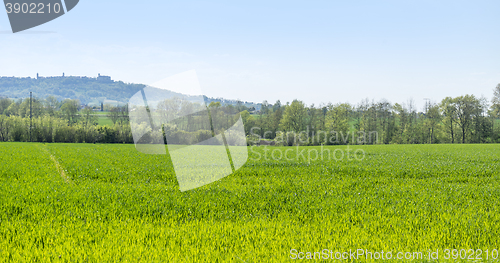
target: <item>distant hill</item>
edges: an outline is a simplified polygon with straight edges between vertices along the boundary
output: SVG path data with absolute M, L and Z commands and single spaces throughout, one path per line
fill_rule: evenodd
M 38 78 L 0 77 L 0 96 L 16 99 L 17 98 L 28 98 L 31 91 L 35 97 L 44 98 L 51 95 L 61 100 L 68 98 L 71 99 L 77 99 L 83 104 L 98 104 L 105 101 L 115 101 L 125 103 L 137 92 L 147 85 L 126 83 L 120 81 L 114 81 L 108 76 L 103 76 L 99 74 L 97 77 L 62 76 L 52 77 L 46 77 L 36 76 Z M 217 101 L 224 105 L 226 104 L 237 105 L 239 101 L 220 98 L 211 98 L 205 97 L 205 101 L 209 103 L 213 101 Z M 243 102 L 239 103 L 250 109 L 260 110 L 261 103 Z M 176 94 L 174 91 L 170 93 Z
M 44 77 L 32 78 L 0 77 L 0 95 L 5 97 L 14 98 L 24 98 L 28 97 L 31 90 L 36 97 L 45 98 L 51 94 L 61 100 L 67 98 L 80 100 L 84 104 L 101 102 L 105 100 L 113 100 L 123 102 L 127 102 L 130 97 L 146 85 L 139 84 L 128 84 L 121 81 L 113 81 L 109 76 L 87 77 L 63 76 L 59 77 Z

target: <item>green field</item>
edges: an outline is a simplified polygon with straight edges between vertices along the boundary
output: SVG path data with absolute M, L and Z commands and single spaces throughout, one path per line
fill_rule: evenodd
M 102 111 L 94 111 L 92 114 L 96 116 L 97 116 L 98 119 L 96 120 L 98 121 L 97 124 L 101 126 L 107 125 L 111 126 L 115 125 L 114 124 L 109 116 L 110 114 L 110 112 L 106 111 L 100 112 Z
M 291 250 L 312 252 L 327 249 L 338 251 L 361 249 L 372 251 L 424 251 L 442 249 L 479 249 L 492 251 L 500 248 L 500 145 L 402 145 L 350 146 L 351 150 L 361 149 L 365 151 L 364 160 L 339 160 L 323 158 L 308 161 L 297 157 L 296 147 L 257 147 L 249 151 L 250 159 L 239 171 L 217 182 L 186 192 L 180 192 L 170 161 L 166 155 L 147 155 L 137 152 L 133 145 L 0 143 L 0 258 L 15 262 L 30 261 L 77 262 L 81 261 L 100 262 L 122 261 L 135 262 L 190 262 L 194 261 L 279 262 L 290 260 Z M 290 150 L 287 160 L 270 158 L 271 150 Z M 321 147 L 299 147 L 306 152 L 320 151 Z M 345 145 L 325 148 L 333 151 L 348 150 Z M 267 161 L 264 155 L 265 148 L 269 150 Z
M 114 124 L 110 117 L 104 115 L 102 116 L 98 116 L 98 125 L 102 126 L 106 125 L 113 126 Z

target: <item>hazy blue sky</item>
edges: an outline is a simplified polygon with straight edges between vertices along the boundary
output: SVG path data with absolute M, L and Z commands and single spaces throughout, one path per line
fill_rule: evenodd
M 493 89 L 500 81 L 500 1 L 225 1 L 97 1 L 81 0 L 78 6 L 63 17 L 23 33 L 12 34 L 6 13 L 0 14 L 0 76 L 36 76 L 37 72 L 45 76 L 62 74 L 95 76 L 99 73 L 112 76 L 115 80 L 149 84 L 174 74 L 193 69 L 197 70 L 202 88 L 208 96 L 221 97 L 259 102 L 265 99 L 272 103 L 279 98 L 283 102 L 298 98 L 308 103 L 345 102 L 357 103 L 366 98 L 378 100 L 384 98 L 392 102 L 405 102 L 412 97 L 421 109 L 425 97 L 439 102 L 443 97 L 470 94 L 491 98 Z

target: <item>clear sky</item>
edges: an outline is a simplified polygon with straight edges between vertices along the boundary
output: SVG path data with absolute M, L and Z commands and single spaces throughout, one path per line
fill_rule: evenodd
M 437 102 L 445 97 L 472 94 L 491 98 L 494 88 L 500 81 L 500 1 L 261 1 L 114 1 L 82 0 L 73 10 L 58 19 L 22 33 L 12 34 L 6 13 L 0 14 L 0 76 L 36 76 L 36 72 L 44 76 L 61 75 L 95 76 L 99 73 L 127 82 L 150 84 L 174 74 L 193 69 L 197 71 L 203 91 L 209 96 L 258 102 L 267 100 L 271 103 L 279 99 L 283 102 L 299 99 L 309 104 L 348 102 L 356 104 L 365 98 L 403 103 L 412 98 L 421 110 L 425 97 Z

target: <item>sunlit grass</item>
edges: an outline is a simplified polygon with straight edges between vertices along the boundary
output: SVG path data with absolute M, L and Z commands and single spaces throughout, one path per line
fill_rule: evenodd
M 303 150 L 305 157 L 310 150 L 321 151 L 321 147 L 256 147 L 249 150 L 249 161 L 237 172 L 214 183 L 181 193 L 168 155 L 147 155 L 137 152 L 133 145 L 54 144 L 1 143 L 0 151 L 0 258 L 15 261 L 131 261 L 153 261 L 172 262 L 229 260 L 239 262 L 281 262 L 290 258 L 290 250 L 319 251 L 325 248 L 338 251 L 361 248 L 373 251 L 422 251 L 449 248 L 498 249 L 500 232 L 500 180 L 499 175 L 500 145 L 406 145 L 350 146 L 350 150 L 362 149 L 365 153 L 363 160 L 304 159 L 296 154 Z M 51 153 L 73 183 L 65 182 L 51 159 Z M 272 159 L 271 152 L 290 150 L 287 159 Z M 347 152 L 347 145 L 322 149 L 338 149 Z

